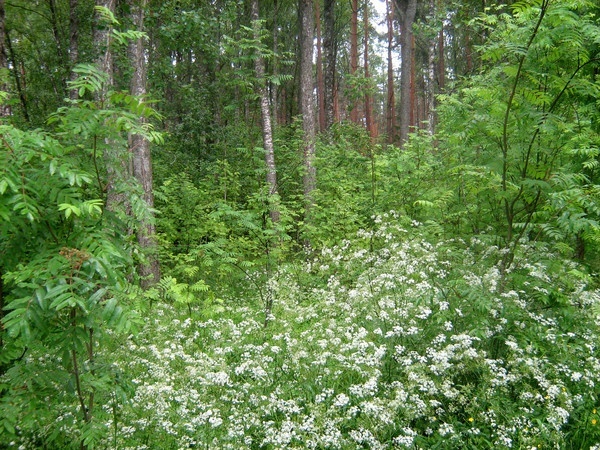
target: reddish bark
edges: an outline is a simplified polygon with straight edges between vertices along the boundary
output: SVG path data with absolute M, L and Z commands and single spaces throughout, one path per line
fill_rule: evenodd
M 351 0 L 351 10 L 350 50 L 350 73 L 353 77 L 356 73 L 358 68 L 358 0 Z M 358 123 L 359 120 L 358 115 L 358 109 L 355 101 L 353 99 L 352 107 L 350 114 L 350 120 L 354 123 Z

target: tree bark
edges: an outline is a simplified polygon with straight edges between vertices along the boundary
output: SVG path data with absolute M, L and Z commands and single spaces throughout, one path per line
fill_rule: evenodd
M 0 0 L 0 70 L 5 73 L 8 71 L 8 64 L 7 51 L 5 45 L 6 40 L 5 23 L 5 0 Z M 0 118 L 11 116 L 11 110 L 9 105 L 3 102 L 0 106 Z M 8 93 L 9 88 L 6 80 L 0 80 L 0 90 Z M 0 307 L 0 318 L 2 314 L 2 310 Z
M 8 62 L 5 49 L 5 15 L 4 0 L 0 0 L 0 71 L 5 72 L 8 70 Z M 0 261 L 0 324 L 4 316 L 4 303 L 3 278 L 3 267 Z M 11 116 L 10 107 L 3 102 L 0 106 L 0 119 Z M 8 91 L 8 87 L 3 79 L 0 83 L 0 90 L 6 92 Z M 3 327 L 0 326 L 0 346 L 3 346 L 3 334 L 4 332 Z M 0 375 L 2 375 L 4 371 L 0 371 Z M 3 367 L 0 364 L 0 369 Z
M 128 174 L 128 156 L 113 138 L 104 138 L 103 157 L 105 163 L 107 176 L 105 189 L 106 203 L 105 208 L 109 211 L 114 212 L 121 208 L 127 212 L 128 206 L 125 192 L 119 191 L 119 186 Z M 111 33 L 112 23 L 106 23 L 101 12 L 97 11 L 95 27 L 93 35 L 94 46 L 97 53 L 96 64 L 99 69 L 106 74 L 107 78 L 100 91 L 96 93 L 96 100 L 101 108 L 108 107 L 108 100 L 107 95 L 114 85 L 114 66 L 113 55 L 110 47 L 111 43 Z M 116 0 L 96 0 L 96 6 L 104 8 L 114 16 Z
M 394 81 L 393 54 L 394 41 L 393 22 L 393 8 L 390 0 L 386 0 L 387 26 L 387 36 L 388 40 L 387 51 L 387 87 L 386 122 L 386 129 L 388 141 L 390 144 L 395 142 L 396 126 L 395 94 Z
M 325 92 L 325 115 L 326 123 L 325 123 L 327 130 L 336 121 L 337 117 L 336 102 L 336 71 L 337 49 L 335 26 L 335 0 L 324 0 L 324 42 L 323 42 L 325 58 L 324 88 Z
M 6 47 L 7 53 L 7 59 L 9 59 L 12 66 L 12 72 L 17 93 L 20 101 L 23 117 L 26 122 L 30 122 L 28 110 L 28 104 L 25 92 L 25 75 L 23 66 L 17 59 L 13 47 L 9 31 L 5 26 L 4 30 Z M 19 72 L 21 69 L 21 75 Z
M 69 23 L 70 27 L 69 34 L 69 52 L 70 74 L 70 80 L 72 81 L 77 77 L 73 69 L 78 62 L 79 58 L 79 48 L 78 44 L 79 36 L 78 3 L 78 0 L 70 0 L 70 4 Z M 76 99 L 78 95 L 77 90 L 73 89 L 69 89 L 69 96 L 72 100 Z
M 443 19 L 442 21 L 441 28 L 438 35 L 438 85 L 441 92 L 445 87 L 446 70 L 445 67 L 445 52 L 444 29 Z
M 350 51 L 350 74 L 355 77 L 358 67 L 358 0 L 351 0 L 351 10 Z M 359 122 L 357 103 L 354 98 L 352 101 L 352 107 L 350 111 L 350 119 L 354 124 Z
M 373 117 L 373 96 L 369 87 L 365 94 L 365 122 L 367 130 L 371 138 L 374 139 L 377 137 L 377 127 Z M 368 4 L 365 4 L 364 9 L 364 14 L 363 18 L 364 24 L 364 75 L 366 80 L 370 81 L 369 64 L 369 54 L 368 50 L 369 46 L 369 27 Z
M 436 43 L 437 39 L 430 39 L 428 50 L 428 68 L 426 84 L 426 99 L 427 129 L 430 135 L 434 135 L 436 124 L 435 104 L 436 86 Z M 435 16 L 435 0 L 430 0 L 429 4 L 430 10 L 429 15 L 433 17 Z
M 315 121 L 313 91 L 314 83 L 312 58 L 313 54 L 313 39 L 314 17 L 312 0 L 299 0 L 299 8 L 301 28 L 300 41 L 300 103 L 304 136 L 304 151 L 303 157 L 304 169 L 303 186 L 305 205 L 305 221 L 309 223 L 314 202 L 313 193 L 316 187 L 316 167 L 314 166 L 315 152 Z
M 261 109 L 263 144 L 265 153 L 265 163 L 267 172 L 266 179 L 269 190 L 268 197 L 269 214 L 273 223 L 279 222 L 280 218 L 280 212 L 277 200 L 278 193 L 276 169 L 272 131 L 271 117 L 268 92 L 265 77 L 265 63 L 262 55 L 257 55 L 254 60 L 256 76 L 258 81 L 258 87 Z M 252 0 L 251 11 L 251 18 L 253 22 L 254 38 L 259 40 L 260 34 L 259 9 L 258 0 Z
M 146 288 L 157 282 L 160 278 L 160 267 L 156 252 L 156 232 L 153 215 L 149 212 L 139 225 L 137 232 L 137 240 L 147 259 L 139 265 L 138 269 L 141 279 L 141 288 Z M 153 183 L 153 178 L 150 145 L 149 141 L 141 135 L 131 134 L 129 138 L 130 153 L 132 157 L 133 174 L 142 187 L 144 200 L 149 211 L 154 208 Z M 130 44 L 129 55 L 134 72 L 131 81 L 131 94 L 142 98 L 146 95 L 147 87 L 147 71 L 145 57 L 145 49 L 144 40 L 140 38 Z M 139 0 L 139 2 L 131 2 L 131 19 L 136 29 L 140 31 L 144 30 L 144 16 L 147 0 Z M 145 122 L 146 118 L 141 118 L 141 123 Z
M 113 75 L 114 71 L 113 64 L 113 55 L 110 46 L 111 41 L 110 32 L 112 24 L 103 23 L 101 14 L 97 12 L 93 39 L 97 54 L 96 62 L 99 69 L 103 71 L 108 77 L 108 81 L 103 87 L 101 94 L 101 100 L 104 100 L 107 92 L 113 85 Z M 113 16 L 115 12 L 115 6 L 116 0 L 96 0 L 96 6 L 106 8 Z
M 314 0 L 315 18 L 316 22 L 317 54 L 316 66 L 317 72 L 317 87 L 318 107 L 319 129 L 322 133 L 326 128 L 325 94 L 322 52 L 321 20 L 320 7 L 320 3 L 318 0 Z
M 416 14 L 417 0 L 394 0 L 400 20 L 401 26 L 401 78 L 400 121 L 400 145 L 403 146 L 408 139 L 411 123 L 412 105 L 411 89 L 413 57 L 413 34 L 412 29 Z
M 277 59 L 279 42 L 279 30 L 278 17 L 279 11 L 278 4 L 278 0 L 274 0 L 273 23 L 273 52 L 275 56 L 273 63 L 273 67 L 272 71 L 274 76 L 277 76 L 279 71 L 278 63 Z M 271 91 L 272 117 L 275 124 L 281 123 L 279 111 L 280 110 L 278 90 L 278 86 L 271 84 Z

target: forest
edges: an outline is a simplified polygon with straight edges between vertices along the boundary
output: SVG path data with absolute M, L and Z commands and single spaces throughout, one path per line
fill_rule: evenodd
M 573 449 L 600 450 L 600 4 L 591 0 L 0 0 L 0 449 L 249 449 Z

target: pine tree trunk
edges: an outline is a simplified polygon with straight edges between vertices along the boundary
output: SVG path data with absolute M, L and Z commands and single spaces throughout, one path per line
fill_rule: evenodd
M 149 141 L 140 135 L 133 134 L 129 136 L 130 152 L 132 156 L 133 174 L 142 187 L 144 200 L 149 210 L 153 209 L 154 205 L 153 186 L 153 178 L 150 145 Z M 146 288 L 160 280 L 160 268 L 158 258 L 156 254 L 156 232 L 153 218 L 150 212 L 147 218 L 140 223 L 137 233 L 137 240 L 147 259 L 138 268 L 142 287 Z M 147 87 L 147 73 L 145 57 L 145 48 L 143 39 L 139 39 L 131 43 L 129 58 L 134 71 L 131 81 L 130 91 L 133 95 L 142 97 L 146 95 Z M 144 30 L 144 16 L 147 0 L 139 0 L 139 3 L 130 4 L 132 22 L 137 30 Z M 146 120 L 142 118 L 142 122 Z
M 276 200 L 278 195 L 276 168 L 274 153 L 270 107 L 268 94 L 265 77 L 265 63 L 262 55 L 257 55 L 254 60 L 256 76 L 259 84 L 258 90 L 260 99 L 261 109 L 263 144 L 265 152 L 265 163 L 267 171 L 266 179 L 269 190 L 268 199 L 270 217 L 273 223 L 279 222 L 280 214 L 278 203 Z M 254 39 L 259 39 L 260 34 L 259 9 L 258 0 L 252 0 L 251 10 L 251 18 L 253 22 L 254 34 Z
M 417 0 L 394 0 L 399 14 L 401 26 L 401 84 L 400 115 L 400 146 L 404 145 L 408 139 L 411 125 L 411 117 L 414 103 L 411 98 L 413 54 L 413 34 L 412 29 L 416 14 Z
M 438 35 L 438 62 L 437 66 L 438 74 L 438 85 L 441 92 L 445 87 L 445 77 L 446 79 L 445 71 L 446 73 L 445 64 L 445 53 L 444 30 L 444 25 L 442 20 L 441 28 Z
M 351 10 L 350 50 L 350 75 L 355 76 L 358 69 L 358 0 L 351 0 Z M 350 120 L 354 123 L 358 123 L 359 121 L 357 102 L 352 98 L 352 107 L 350 113 Z
M 305 204 L 305 221 L 309 224 L 314 201 L 313 193 L 316 187 L 316 168 L 314 164 L 315 154 L 315 121 L 313 91 L 314 83 L 312 58 L 313 54 L 313 39 L 314 17 L 312 0 L 299 0 L 299 9 L 301 26 L 300 43 L 300 103 L 304 136 L 304 153 L 303 157 L 304 167 L 303 187 Z
M 426 85 L 426 90 L 425 94 L 426 98 L 427 129 L 430 135 L 434 135 L 436 126 L 435 105 L 435 99 L 436 91 L 435 87 L 436 75 L 436 43 L 437 39 L 430 39 L 428 50 L 428 67 Z M 435 0 L 430 0 L 430 16 L 435 16 Z
M 271 85 L 271 92 L 272 116 L 274 124 L 281 123 L 279 110 L 280 110 L 278 90 L 278 85 Z M 278 55 L 279 38 L 278 11 L 278 1 L 274 0 L 273 23 L 273 51 L 274 55 Z M 275 57 L 273 63 L 273 76 L 277 76 L 279 72 L 277 57 Z
M 393 58 L 393 41 L 394 37 L 393 28 L 393 13 L 391 0 L 386 0 L 387 26 L 387 36 L 388 40 L 387 51 L 387 91 L 386 114 L 386 131 L 388 139 L 388 143 L 392 143 L 395 141 L 396 125 L 395 96 Z
M 365 122 L 367 130 L 371 138 L 374 139 L 377 137 L 377 127 L 373 115 L 373 97 L 369 88 L 365 94 Z M 368 50 L 369 44 L 369 27 L 368 4 L 365 4 L 363 21 L 364 19 L 364 75 L 366 80 L 370 80 L 369 65 L 369 54 Z

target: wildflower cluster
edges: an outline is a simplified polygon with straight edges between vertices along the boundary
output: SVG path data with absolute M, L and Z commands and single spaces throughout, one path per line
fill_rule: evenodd
M 455 240 L 432 243 L 423 238 L 418 225 L 402 229 L 391 215 L 377 219 L 377 230 L 360 232 L 357 238 L 327 250 L 304 267 L 283 266 L 270 283 L 274 301 L 273 316 L 266 329 L 258 300 L 255 308 L 230 301 L 221 317 L 202 321 L 186 317 L 172 305 L 157 305 L 143 331 L 117 350 L 120 372 L 131 374 L 136 393 L 128 406 L 106 416 L 106 445 L 129 449 L 201 447 L 219 449 L 277 449 L 507 448 L 561 448 L 576 441 L 578 449 L 600 445 L 597 408 L 598 332 L 594 310 L 600 295 L 586 286 L 583 279 L 568 274 L 577 268 L 561 261 L 561 271 L 547 252 L 525 246 L 515 256 L 509 271 L 500 271 L 503 251 L 480 238 L 466 242 Z M 545 255 L 546 260 L 526 258 L 527 254 Z

